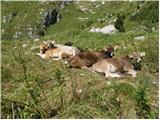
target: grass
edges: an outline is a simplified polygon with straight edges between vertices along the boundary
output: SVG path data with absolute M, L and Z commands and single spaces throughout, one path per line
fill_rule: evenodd
M 158 31 L 150 32 L 142 30 L 136 31 L 132 30 L 132 26 L 136 27 L 139 24 L 131 21 L 132 24 L 125 22 L 126 26 L 130 26 L 126 32 L 113 34 L 111 35 L 99 33 L 91 33 L 87 30 L 93 25 L 100 26 L 105 23 L 100 24 L 95 21 L 98 17 L 103 17 L 103 12 L 98 15 L 98 11 L 111 9 L 109 12 L 115 12 L 116 7 L 112 8 L 112 2 L 97 8 L 93 7 L 100 3 L 81 2 L 84 6 L 94 10 L 97 13 L 92 15 L 87 12 L 85 13 L 79 10 L 78 5 L 70 4 L 67 8 L 60 10 L 63 17 L 60 22 L 48 28 L 44 37 L 40 37 L 40 41 L 34 41 L 24 37 L 12 40 L 5 38 L 1 41 L 2 59 L 1 69 L 2 73 L 1 77 L 2 91 L 2 113 L 1 117 L 4 118 L 98 118 L 106 118 L 110 119 L 123 118 L 133 119 L 138 118 L 147 118 L 158 119 L 158 82 Z M 142 69 L 138 73 L 137 78 L 131 78 L 131 76 L 127 76 L 123 79 L 110 78 L 106 79 L 100 74 L 94 74 L 90 71 L 72 68 L 70 70 L 64 63 L 67 59 L 61 61 L 43 60 L 35 54 L 39 52 L 39 48 L 31 49 L 35 46 L 39 46 L 44 40 L 51 39 L 55 39 L 57 43 L 64 43 L 68 41 L 72 41 L 76 47 L 81 47 L 85 49 L 94 50 L 101 49 L 109 44 L 113 45 L 119 45 L 120 49 L 116 51 L 115 56 L 123 56 L 135 50 L 144 51 L 146 54 L 142 62 Z M 87 17 L 88 15 L 90 19 L 84 22 L 76 21 L 78 17 Z M 146 36 L 143 41 L 138 41 L 134 40 L 134 37 L 142 35 Z M 126 7 L 125 1 L 119 8 L 120 9 L 128 10 L 129 6 Z M 17 10 L 21 6 L 17 4 L 13 3 L 7 3 L 11 6 L 16 6 Z M 37 7 L 38 3 L 34 3 L 29 7 Z M 2 28 L 5 28 L 9 35 L 12 34 L 4 27 L 2 23 Z M 132 7 L 136 6 L 138 4 L 135 2 Z M 129 21 L 129 16 L 127 16 L 126 21 Z M 2 11 L 7 10 L 3 7 Z M 87 22 L 92 21 L 91 24 Z M 119 5 L 117 1 L 116 5 Z M 10 23 L 14 25 L 16 23 Z

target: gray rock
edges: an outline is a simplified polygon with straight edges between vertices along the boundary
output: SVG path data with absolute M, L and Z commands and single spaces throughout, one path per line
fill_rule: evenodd
M 144 36 L 138 36 L 133 39 L 138 40 L 142 40 L 143 41 L 144 40 Z
M 43 25 L 41 26 L 44 26 L 45 31 L 47 28 L 48 27 L 51 25 L 55 24 L 56 22 L 57 24 L 57 19 L 60 19 L 60 15 L 57 14 L 59 14 L 56 9 L 49 9 L 45 16 L 43 21 Z
M 102 28 L 97 28 L 91 27 L 93 28 L 89 31 L 92 32 L 99 32 L 107 34 L 111 34 L 117 32 L 117 29 L 113 26 L 115 25 L 110 24 L 112 25 L 108 25 Z

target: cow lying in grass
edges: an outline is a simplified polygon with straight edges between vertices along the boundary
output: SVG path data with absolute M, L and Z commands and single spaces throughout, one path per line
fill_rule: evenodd
M 49 48 L 53 48 L 51 47 L 54 46 L 60 49 L 66 53 L 67 55 L 72 56 L 73 56 L 79 53 L 81 51 L 79 50 L 75 47 L 61 44 L 56 44 L 55 41 L 49 41 L 48 44 Z M 66 44 L 67 44 L 67 43 L 66 42 Z M 69 44 L 69 43 L 68 42 L 68 44 Z
M 99 51 L 87 51 L 79 53 L 72 57 L 69 61 L 69 63 L 70 67 L 79 68 L 83 69 L 89 67 L 93 66 L 91 65 L 93 64 L 100 60 L 107 58 L 109 58 L 113 57 L 114 48 L 110 46 L 110 47 L 107 48 L 107 49 Z
M 46 59 L 51 59 L 52 58 L 54 60 L 61 60 L 66 57 L 68 57 L 68 54 L 67 54 L 59 48 L 52 48 L 47 50 L 46 50 L 44 54 L 38 53 L 36 54 L 39 55 L 41 58 Z
M 54 58 L 53 59 L 53 60 L 57 60 L 62 59 L 65 57 L 68 57 L 73 56 L 79 53 L 81 51 L 76 48 L 77 47 L 68 46 L 60 44 L 55 44 L 55 42 L 51 41 L 47 41 L 40 45 L 40 53 L 36 54 L 38 55 L 44 59 Z
M 137 72 L 134 69 L 134 64 L 136 64 L 136 62 L 140 62 L 141 61 L 143 56 L 145 56 L 145 53 L 144 52 L 138 53 L 140 52 L 133 52 L 133 53 L 128 55 L 124 57 L 110 58 L 101 60 L 94 64 L 93 64 L 92 68 L 93 70 L 98 72 L 101 73 L 105 73 L 105 76 L 106 78 L 111 77 L 121 77 L 121 74 L 125 72 L 126 72 L 131 75 L 133 76 L 131 77 L 136 77 Z

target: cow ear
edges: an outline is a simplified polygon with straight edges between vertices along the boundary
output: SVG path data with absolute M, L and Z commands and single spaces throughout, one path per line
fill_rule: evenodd
M 141 52 L 140 54 L 141 56 L 145 56 L 145 52 Z
M 114 45 L 114 51 L 118 51 L 116 50 L 120 49 L 120 46 L 116 45 L 115 47 Z
M 107 51 L 107 48 L 105 47 L 104 46 L 103 50 Z

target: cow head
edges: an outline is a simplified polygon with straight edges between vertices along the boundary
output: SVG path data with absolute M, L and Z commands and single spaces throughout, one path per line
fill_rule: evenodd
M 141 65 L 142 57 L 145 56 L 145 52 L 134 52 L 128 55 L 130 61 L 134 67 L 135 70 L 141 70 L 142 64 Z
M 40 53 L 43 54 L 49 49 L 56 48 L 58 48 L 54 46 L 53 42 L 49 40 L 50 41 L 45 42 L 47 41 L 42 42 L 44 43 L 40 45 Z
M 48 42 L 42 42 L 44 43 L 40 45 L 40 53 L 43 54 L 47 51 L 45 50 L 48 50 L 49 49 L 47 43 Z
M 51 48 L 55 48 L 54 43 L 55 45 L 55 41 L 48 40 L 47 43 L 48 48 L 50 49 Z
M 141 61 L 143 56 L 145 56 L 145 52 L 134 52 L 130 54 L 129 53 L 129 57 L 132 61 L 133 60 L 137 62 L 140 62 Z

